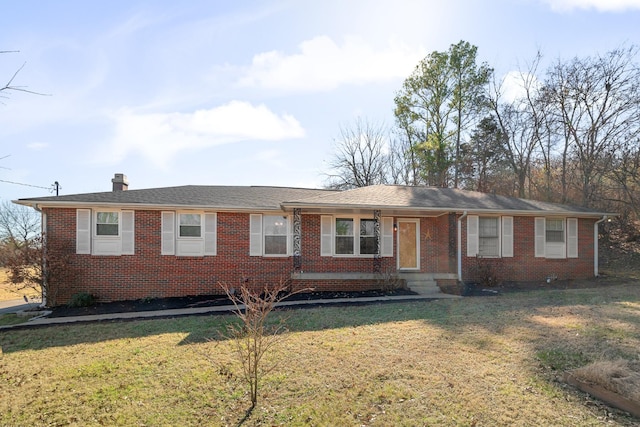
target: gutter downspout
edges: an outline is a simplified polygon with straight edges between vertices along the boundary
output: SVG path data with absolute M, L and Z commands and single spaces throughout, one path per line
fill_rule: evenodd
M 602 218 L 594 223 L 594 277 L 599 277 L 599 262 L 598 257 L 599 259 L 598 242 L 598 228 L 599 224 L 606 220 L 609 217 L 605 214 Z
M 47 219 L 46 215 L 38 205 L 36 202 L 33 206 L 34 209 L 41 214 L 41 236 L 43 236 L 42 244 L 43 246 L 42 273 L 43 271 L 43 281 L 45 282 L 41 287 L 41 307 L 46 307 L 46 296 L 47 298 L 46 291 L 47 284 L 46 281 L 46 255 L 45 255 L 47 248 L 47 237 L 45 232 L 47 224 Z
M 466 209 L 463 213 L 463 215 L 458 218 L 457 237 L 457 267 L 458 281 L 462 283 L 462 247 L 461 249 L 462 238 L 461 229 L 462 221 L 467 215 Z

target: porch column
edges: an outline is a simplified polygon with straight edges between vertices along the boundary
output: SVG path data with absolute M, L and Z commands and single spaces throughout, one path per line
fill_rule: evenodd
M 301 208 L 294 208 L 293 213 L 293 264 L 294 272 L 298 272 L 302 269 L 301 246 Z
M 376 251 L 373 258 L 373 273 L 381 273 L 382 267 L 381 249 L 382 243 L 381 228 L 380 224 L 381 218 L 381 210 L 374 210 L 374 232 L 376 243 Z

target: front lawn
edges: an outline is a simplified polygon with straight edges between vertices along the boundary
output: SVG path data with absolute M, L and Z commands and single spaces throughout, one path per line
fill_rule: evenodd
M 271 357 L 281 362 L 264 380 L 257 407 L 243 425 L 328 426 L 513 426 L 552 425 L 556 426 L 637 425 L 640 421 L 605 406 L 559 381 L 564 371 L 599 360 L 625 359 L 640 362 L 640 284 L 632 283 L 584 289 L 514 292 L 498 296 L 343 307 L 326 307 L 276 312 L 274 316 L 288 316 L 289 333 Z M 0 425 L 62 425 L 235 426 L 242 419 L 249 404 L 231 343 L 220 336 L 225 324 L 236 317 L 226 315 L 128 322 L 87 324 L 0 332 Z

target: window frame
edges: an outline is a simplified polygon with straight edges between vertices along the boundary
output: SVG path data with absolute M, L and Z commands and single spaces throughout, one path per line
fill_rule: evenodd
M 375 223 L 375 218 L 368 215 L 335 215 L 333 218 L 333 230 L 332 234 L 333 246 L 333 256 L 337 257 L 352 258 L 374 258 L 378 253 L 366 254 L 361 253 L 362 238 L 375 238 L 375 225 L 374 226 L 374 235 L 360 235 L 361 229 L 362 221 L 372 221 Z M 351 239 L 353 251 L 352 253 L 338 253 L 337 250 L 338 246 L 337 242 L 339 237 L 344 238 L 350 237 Z M 337 231 L 337 224 L 338 220 L 351 220 L 353 226 L 350 234 L 339 235 Z M 376 241 L 375 247 L 379 246 Z
M 76 209 L 76 222 L 75 226 L 76 254 L 83 254 L 95 256 L 110 256 L 135 255 L 135 240 L 136 236 L 135 217 L 135 210 L 127 209 L 116 209 L 110 208 L 98 207 L 96 208 L 80 208 Z M 117 234 L 99 234 L 99 226 L 104 224 L 117 226 Z M 97 221 L 100 215 L 108 212 L 113 219 L 113 214 L 117 214 L 117 223 L 111 222 Z
M 478 258 L 514 258 L 514 217 L 510 215 L 502 215 L 497 213 L 484 215 L 470 214 L 466 217 L 466 256 Z M 497 255 L 480 254 L 480 218 L 496 218 L 497 224 Z
M 359 251 L 361 256 L 371 255 L 373 256 L 377 255 L 377 250 L 378 246 L 377 237 L 375 234 L 375 218 L 363 218 L 365 217 L 359 219 L 359 235 L 358 233 Z M 373 243 L 374 252 L 370 253 L 362 253 L 363 239 L 373 239 Z M 363 228 L 363 221 L 369 222 L 373 224 L 372 234 L 362 234 Z
M 580 239 L 579 230 L 579 219 L 576 217 L 568 216 L 564 217 L 558 216 L 550 216 L 548 217 L 536 217 L 534 223 L 535 247 L 534 251 L 537 258 L 556 259 L 567 259 L 579 257 L 579 243 Z M 546 238 L 548 237 L 547 231 L 562 231 L 563 241 L 550 241 Z M 549 220 L 553 221 L 557 221 L 562 224 L 562 230 L 547 230 Z
M 176 239 L 183 240 L 190 240 L 203 239 L 203 220 L 204 212 L 195 212 L 177 211 L 176 214 Z M 183 215 L 199 216 L 199 223 L 198 227 L 200 232 L 198 236 L 192 235 L 181 235 L 183 224 L 182 226 L 181 220 Z M 186 223 L 185 227 L 195 227 L 195 226 L 187 224 Z
M 93 213 L 93 237 L 99 239 L 117 239 L 121 237 L 122 227 L 122 215 L 120 210 L 108 209 L 95 209 Z M 98 222 L 99 215 L 104 213 L 117 215 L 117 224 L 109 223 L 102 223 Z M 117 225 L 117 234 L 99 234 L 98 229 L 99 225 Z
M 261 238 L 262 242 L 262 256 L 267 257 L 286 257 L 290 256 L 291 250 L 291 242 L 292 230 L 290 215 L 264 213 L 261 217 L 262 225 L 262 234 Z M 275 234 L 267 233 L 267 227 L 265 223 L 265 218 L 275 218 L 279 217 L 283 219 L 285 230 L 285 234 Z M 267 252 L 267 237 L 285 237 L 285 253 L 271 253 Z
M 566 231 L 566 218 L 553 217 L 545 218 L 545 242 L 548 243 L 566 244 L 567 240 Z M 549 232 L 553 233 L 557 233 L 561 232 L 561 240 L 549 240 Z M 552 223 L 561 224 L 560 230 L 555 228 L 551 229 L 549 228 L 550 222 Z
M 214 211 L 192 210 L 183 209 L 185 210 L 161 211 L 161 255 L 165 256 L 188 257 L 205 257 L 217 255 L 218 219 L 218 213 Z M 181 219 L 183 215 L 199 215 L 200 219 L 200 236 L 180 236 Z
M 351 257 L 356 256 L 355 234 L 356 226 L 356 222 L 355 218 L 343 216 L 337 217 L 337 215 L 334 219 L 334 237 L 333 235 L 334 243 L 334 255 L 338 256 L 342 256 Z M 347 228 L 347 232 L 350 228 L 351 234 L 338 234 L 339 227 L 338 226 L 338 221 L 346 222 L 350 222 L 351 226 Z M 338 239 L 340 239 L 351 243 L 350 246 L 351 252 L 338 252 L 339 245 L 338 244 Z
M 484 258 L 497 258 L 501 257 L 501 247 L 502 231 L 501 216 L 478 216 L 478 251 L 477 256 Z M 482 229 L 483 231 L 482 224 L 483 220 L 491 220 L 495 221 L 495 229 L 496 233 L 495 236 L 482 236 Z M 483 253 L 483 247 L 482 243 L 483 239 L 495 239 L 495 253 Z

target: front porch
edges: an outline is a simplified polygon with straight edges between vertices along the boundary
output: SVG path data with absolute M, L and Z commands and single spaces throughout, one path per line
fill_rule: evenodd
M 369 290 L 373 289 L 390 290 L 401 288 L 406 288 L 423 296 L 442 294 L 441 287 L 457 282 L 457 275 L 452 273 L 423 273 L 419 272 L 367 273 L 315 273 L 295 272 L 290 275 L 294 286 L 302 288 L 314 288 L 320 291 L 361 290 Z

